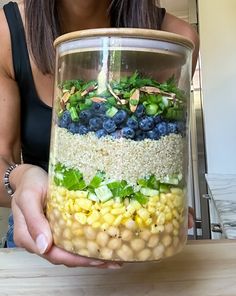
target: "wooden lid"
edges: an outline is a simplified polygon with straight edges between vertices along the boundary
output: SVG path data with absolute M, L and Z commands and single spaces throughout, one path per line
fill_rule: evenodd
M 83 38 L 100 37 L 129 37 L 149 39 L 169 42 L 180 45 L 184 46 L 190 49 L 194 49 L 194 44 L 188 39 L 180 35 L 163 31 L 149 29 L 129 28 L 100 28 L 98 29 L 92 29 L 77 31 L 69 33 L 62 35 L 55 40 L 54 45 L 56 47 L 62 43 L 74 40 Z

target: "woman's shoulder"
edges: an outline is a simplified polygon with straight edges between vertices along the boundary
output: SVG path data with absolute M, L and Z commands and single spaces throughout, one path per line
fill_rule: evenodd
M 10 31 L 6 17 L 3 7 L 1 10 L 0 8 L 0 38 L 1 42 L 0 59 L 0 66 L 1 72 L 5 72 L 6 73 L 11 77 L 15 76 L 14 75 L 12 63 L 12 55 L 11 38 Z M 19 1 L 18 5 L 21 12 L 23 8 L 23 3 Z

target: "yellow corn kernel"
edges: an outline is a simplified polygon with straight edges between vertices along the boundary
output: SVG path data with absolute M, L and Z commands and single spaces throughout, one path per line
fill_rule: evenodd
M 94 228 L 99 228 L 101 226 L 100 222 L 97 221 L 93 223 L 92 226 Z
M 135 221 L 138 226 L 141 227 L 143 226 L 143 221 L 137 214 L 135 217 Z
M 166 203 L 169 208 L 172 209 L 175 207 L 174 202 L 173 202 L 170 200 L 168 200 L 167 203 Z
M 174 194 L 181 195 L 183 195 L 183 193 L 182 189 L 173 187 L 171 189 L 170 187 L 170 191 Z
M 93 206 L 95 208 L 93 209 L 100 210 L 101 208 L 101 207 L 99 203 L 95 202 Z
M 87 198 L 88 195 L 88 191 L 82 191 L 79 190 L 75 191 L 75 194 L 77 198 Z
M 91 209 L 92 205 L 92 201 L 88 199 L 80 198 L 81 199 L 77 199 L 75 202 L 79 207 L 87 211 Z
M 155 207 L 149 206 L 148 207 L 148 211 L 150 214 L 154 214 L 156 211 Z
M 119 215 L 125 213 L 125 207 L 121 207 L 123 208 L 119 208 L 113 209 L 111 210 L 111 214 L 115 215 Z
M 120 225 L 123 218 L 123 217 L 124 216 L 120 215 L 116 217 L 113 223 L 113 226 L 119 226 Z
M 108 223 L 103 223 L 101 226 L 101 228 L 103 231 L 108 229 L 110 227 Z
M 103 202 L 103 207 L 109 207 L 114 205 L 114 200 L 112 199 L 110 200 L 109 200 L 104 203 Z
M 171 221 L 173 217 L 173 216 L 171 212 L 169 212 L 165 214 L 165 220 L 167 221 Z
M 123 203 L 117 202 L 116 201 L 113 205 L 113 208 L 119 208 L 123 206 Z
M 104 207 L 106 208 L 101 208 L 100 213 L 102 215 L 104 215 L 110 212 L 111 211 L 111 207 Z
M 136 210 L 134 206 L 131 204 L 129 204 L 126 209 L 126 211 L 124 215 L 124 216 L 128 218 L 129 217 L 130 217 L 134 214 Z
M 174 229 L 173 231 L 173 235 L 176 236 L 180 235 L 179 234 L 179 230 L 178 229 Z
M 157 218 L 157 224 L 160 225 L 164 225 L 165 221 L 165 214 L 164 213 L 160 213 L 160 214 Z
M 142 208 L 138 210 L 137 213 L 143 221 L 147 220 L 150 216 L 149 212 L 145 209 L 143 208 Z
M 90 226 L 91 225 L 98 220 L 99 220 L 100 216 L 99 212 L 97 211 L 93 211 L 91 215 L 89 215 L 89 217 L 87 218 L 87 222 Z
M 85 214 L 83 213 L 75 213 L 74 216 L 75 220 L 82 224 L 82 225 L 86 224 L 87 218 Z
M 131 205 L 135 208 L 136 211 L 140 209 L 141 208 L 142 208 L 141 204 L 137 201 L 136 200 L 132 200 L 130 204 Z
M 144 221 L 147 226 L 151 225 L 153 221 L 152 222 L 152 218 L 149 218 L 145 221 Z
M 173 216 L 177 219 L 179 219 L 179 217 L 180 217 L 178 212 L 175 208 L 172 212 Z
M 108 213 L 103 216 L 104 221 L 110 225 L 114 222 L 115 218 L 111 213 Z
M 166 203 L 167 202 L 167 198 L 166 194 L 162 193 L 160 195 L 160 201 L 162 204 L 162 205 Z
M 164 214 L 165 212 L 165 214 L 169 212 L 171 212 L 171 208 L 167 206 L 166 205 L 163 211 Z
M 156 196 L 152 196 L 150 199 L 150 201 L 156 203 L 160 200 L 160 196 L 159 195 L 154 195 Z
M 67 192 L 67 190 L 63 187 L 58 187 L 57 190 L 60 195 L 65 196 Z
M 175 200 L 174 198 L 173 202 L 176 207 L 179 207 L 183 205 L 183 200 L 184 200 L 183 196 L 179 195 L 175 195 Z
M 179 229 L 180 226 L 179 223 L 176 219 L 173 219 L 172 223 L 174 227 L 174 228 Z

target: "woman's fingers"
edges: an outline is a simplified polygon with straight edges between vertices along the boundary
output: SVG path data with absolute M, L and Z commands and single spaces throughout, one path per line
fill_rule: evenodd
M 188 228 L 191 229 L 194 225 L 194 209 L 190 207 L 189 206 L 188 213 Z

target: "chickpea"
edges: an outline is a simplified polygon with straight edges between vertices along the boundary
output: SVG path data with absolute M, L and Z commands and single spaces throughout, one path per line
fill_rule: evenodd
M 73 250 L 73 245 L 71 241 L 65 240 L 61 242 L 62 245 L 64 249 L 70 252 L 74 251 Z
M 172 239 L 170 235 L 164 235 L 162 239 L 162 242 L 165 247 L 167 247 L 171 245 L 172 241 Z
M 115 238 L 111 238 L 109 242 L 108 243 L 108 248 L 109 248 L 113 250 L 119 249 L 121 246 L 121 239 Z
M 87 248 L 89 252 L 89 255 L 92 256 L 97 256 L 99 251 L 99 248 L 96 242 L 92 241 L 88 241 L 87 244 Z
M 61 227 L 59 228 L 64 228 L 66 224 L 66 221 L 65 223 L 64 218 L 63 220 L 62 218 L 58 220 L 58 225 Z
M 119 229 L 113 226 L 110 226 L 107 231 L 107 232 L 111 237 L 115 237 L 119 235 Z
M 145 229 L 141 231 L 140 236 L 143 240 L 148 241 L 151 235 L 151 232 L 149 230 Z
M 96 231 L 90 226 L 85 226 L 83 229 L 85 236 L 88 240 L 94 240 L 96 237 Z
M 133 250 L 138 252 L 139 251 L 143 250 L 145 246 L 145 241 L 143 239 L 137 238 L 135 239 L 133 239 L 130 244 Z
M 108 234 L 106 232 L 102 231 L 103 232 L 99 232 L 97 235 L 96 241 L 98 244 L 99 245 L 103 247 L 105 247 L 107 245 L 109 238 Z
M 113 254 L 113 250 L 112 250 L 108 248 L 105 247 L 100 250 L 100 254 L 102 258 L 107 260 L 112 259 Z
M 53 232 L 56 237 L 60 237 L 61 235 L 61 228 L 56 224 L 52 227 L 53 231 Z
M 122 247 L 117 251 L 117 255 L 119 256 L 121 260 L 125 261 L 129 261 L 133 260 L 134 256 L 133 258 L 133 252 L 130 247 L 129 247 L 126 245 L 122 245 Z
M 61 214 L 59 210 L 55 208 L 53 210 L 53 215 L 54 215 L 56 219 L 60 219 Z
M 177 237 L 173 237 L 173 246 L 176 248 L 179 244 L 179 238 Z
M 159 236 L 157 234 L 153 234 L 150 238 L 147 244 L 148 247 L 152 248 L 156 247 L 159 242 Z
M 86 249 L 81 249 L 78 254 L 82 256 L 89 257 L 89 251 Z
M 163 256 L 163 255 L 165 248 L 162 244 L 158 244 L 158 246 L 153 249 L 153 255 L 155 260 L 158 260 L 162 258 Z
M 147 249 L 143 249 L 138 255 L 138 259 L 141 261 L 146 261 L 149 257 L 150 259 L 151 254 L 151 250 L 146 248 Z
M 124 229 L 121 233 L 121 237 L 123 241 L 130 241 L 132 239 L 133 235 L 133 234 L 130 230 L 126 229 Z
M 66 239 L 71 240 L 72 236 L 71 230 L 69 228 L 65 228 L 63 232 L 63 235 L 62 235 L 64 239 Z
M 74 238 L 72 241 L 73 245 L 75 249 L 80 250 L 86 248 L 86 243 L 85 239 L 81 238 Z
M 172 224 L 173 223 L 169 223 L 165 225 L 165 232 L 169 234 L 172 233 L 172 232 L 174 228 Z

